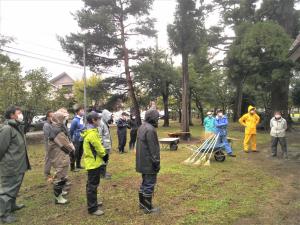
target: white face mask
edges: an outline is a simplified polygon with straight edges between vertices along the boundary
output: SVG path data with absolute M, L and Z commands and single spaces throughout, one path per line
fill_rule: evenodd
M 281 117 L 281 115 L 275 115 L 276 120 L 277 119 L 280 119 Z
M 221 117 L 223 116 L 223 113 L 218 113 L 218 116 Z
M 22 113 L 18 115 L 17 121 L 22 122 L 23 122 L 24 118 L 23 114 Z

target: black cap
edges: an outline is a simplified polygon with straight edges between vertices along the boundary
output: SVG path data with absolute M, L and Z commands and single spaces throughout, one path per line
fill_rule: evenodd
M 88 112 L 87 119 L 88 124 L 89 123 L 93 123 L 93 120 L 96 120 L 101 119 L 101 116 L 97 113 L 93 111 L 89 113 Z

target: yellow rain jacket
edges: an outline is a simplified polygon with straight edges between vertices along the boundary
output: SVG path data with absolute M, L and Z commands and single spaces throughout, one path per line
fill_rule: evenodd
M 106 154 L 106 152 L 102 144 L 101 138 L 100 136 L 97 128 L 91 128 L 93 129 L 88 129 L 84 131 L 81 135 L 82 136 L 84 140 L 83 145 L 84 153 L 84 157 L 85 169 L 88 170 L 99 168 L 102 164 L 104 164 L 103 158 Z
M 256 114 L 251 114 L 250 111 L 257 108 L 250 105 L 248 108 L 248 113 L 244 114 L 239 120 L 239 123 L 245 127 L 245 134 L 256 134 L 256 128 L 259 123 L 260 119 L 260 117 L 255 113 Z

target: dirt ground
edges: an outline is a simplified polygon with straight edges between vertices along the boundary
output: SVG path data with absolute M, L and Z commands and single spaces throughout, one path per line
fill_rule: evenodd
M 294 132 L 289 133 L 287 138 L 288 142 L 288 150 L 289 158 L 288 160 L 282 159 L 281 150 L 278 145 L 278 157 L 274 158 L 270 156 L 270 145 L 266 144 L 261 147 L 260 153 L 254 153 L 250 154 L 244 153 L 244 157 L 240 157 L 240 160 L 247 160 L 256 165 L 257 165 L 270 174 L 280 180 L 280 189 L 273 193 L 272 197 L 265 200 L 269 203 L 263 207 L 257 206 L 257 210 L 259 210 L 258 216 L 239 219 L 234 223 L 237 225 L 259 225 L 263 224 L 282 225 L 295 225 L 300 224 L 300 212 L 299 214 L 300 206 L 300 164 L 300 128 L 292 130 Z
M 140 182 L 140 175 L 135 172 L 135 156 L 133 152 L 120 156 L 116 151 L 116 131 L 112 129 L 114 149 L 108 171 L 113 174 L 113 179 L 109 181 L 102 181 L 99 190 L 99 197 L 104 203 L 105 216 L 98 218 L 89 216 L 86 209 L 85 185 L 86 181 L 85 171 L 68 174 L 73 182 L 69 196 L 70 204 L 61 207 L 54 204 L 52 186 L 46 183 L 43 176 L 44 150 L 39 137 L 29 135 L 29 155 L 33 169 L 26 174 L 18 201 L 26 204 L 26 208 L 16 214 L 19 220 L 18 225 L 88 225 L 92 224 L 125 225 L 237 225 L 300 225 L 300 139 L 300 131 L 299 127 L 288 134 L 288 142 L 289 160 L 285 160 L 280 157 L 276 158 L 270 158 L 270 137 L 268 133 L 258 133 L 258 141 L 259 153 L 245 153 L 241 150 L 243 135 L 243 129 L 237 124 L 232 124 L 229 131 L 230 136 L 237 139 L 232 146 L 238 158 L 227 158 L 224 163 L 218 163 L 212 160 L 210 167 L 202 167 L 188 166 L 181 163 L 192 154 L 189 149 L 196 147 L 203 131 L 201 126 L 197 125 L 190 128 L 194 138 L 190 143 L 180 142 L 178 151 L 161 151 L 162 167 L 159 175 L 154 199 L 154 203 L 163 209 L 160 215 L 144 215 L 139 209 L 137 203 L 137 192 Z M 179 125 L 174 123 L 171 128 L 159 128 L 159 137 L 166 137 L 166 133 L 179 129 Z M 277 152 L 281 153 L 280 146 Z

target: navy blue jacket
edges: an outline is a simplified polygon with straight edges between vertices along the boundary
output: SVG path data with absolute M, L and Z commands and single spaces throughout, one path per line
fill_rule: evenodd
M 84 127 L 83 118 L 77 115 L 77 117 L 76 115 L 72 121 L 70 129 L 70 135 L 73 142 L 83 141 L 83 140 L 80 134 L 81 134 L 82 131 Z

